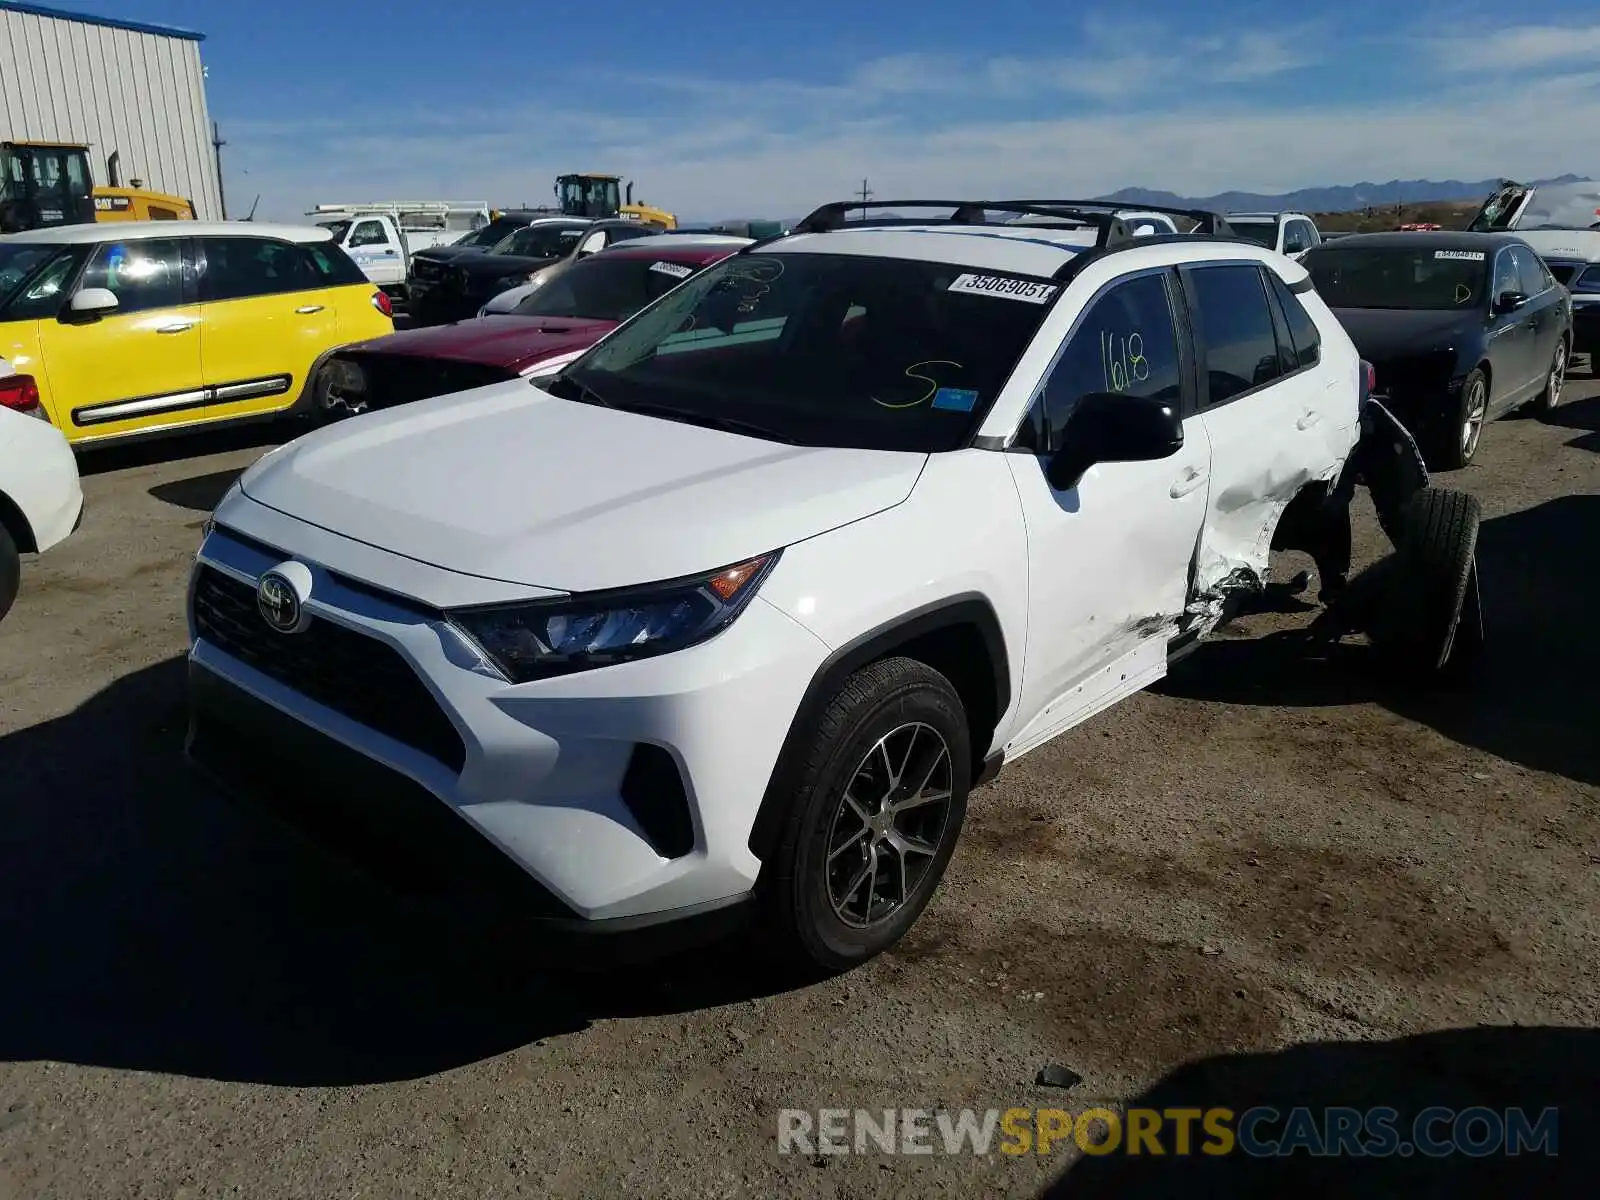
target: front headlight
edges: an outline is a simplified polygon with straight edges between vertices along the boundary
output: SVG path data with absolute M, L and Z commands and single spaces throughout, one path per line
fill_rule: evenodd
M 533 603 L 453 610 L 447 615 L 452 623 L 473 642 L 510 682 L 519 683 L 596 668 L 684 649 L 710 638 L 730 624 L 748 604 L 780 556 L 777 551 L 707 574 L 634 589 L 592 593 Z

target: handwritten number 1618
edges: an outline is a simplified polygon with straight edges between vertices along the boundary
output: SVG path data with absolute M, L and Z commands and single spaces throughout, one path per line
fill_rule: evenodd
M 1101 356 L 1105 383 L 1107 391 L 1120 392 L 1127 390 L 1133 383 L 1146 381 L 1149 377 L 1149 364 L 1142 352 L 1142 337 L 1137 331 L 1121 339 L 1108 332 L 1103 332 L 1100 338 Z

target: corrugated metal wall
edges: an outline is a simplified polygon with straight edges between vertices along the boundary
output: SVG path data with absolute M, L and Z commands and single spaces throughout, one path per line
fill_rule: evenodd
M 200 219 L 222 219 L 221 198 L 197 41 L 0 9 L 0 138 L 88 142 L 95 183 L 106 185 L 106 157 L 117 150 L 123 187 L 136 177 L 147 187 L 191 198 Z

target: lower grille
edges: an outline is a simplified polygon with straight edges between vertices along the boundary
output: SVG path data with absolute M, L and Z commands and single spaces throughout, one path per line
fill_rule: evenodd
M 492 913 L 539 919 L 573 919 L 575 914 L 443 802 L 409 778 L 349 748 L 255 698 L 201 666 L 191 663 L 189 755 L 237 794 L 404 896 L 487 905 Z
M 520 376 L 508 368 L 456 360 L 376 353 L 348 353 L 340 356 L 359 366 L 366 375 L 366 399 L 371 409 L 380 409 L 515 379 Z
M 254 588 L 204 564 L 196 581 L 194 600 L 195 628 L 204 640 L 301 694 L 369 728 L 417 750 L 458 772 L 465 765 L 466 751 L 461 736 L 407 661 L 392 647 L 376 639 L 324 620 L 314 618 L 303 632 L 285 635 L 269 627 L 258 612 Z

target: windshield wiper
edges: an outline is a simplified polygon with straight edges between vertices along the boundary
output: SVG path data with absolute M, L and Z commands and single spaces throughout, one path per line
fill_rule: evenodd
M 626 411 L 660 417 L 685 423 L 759 438 L 790 445 L 799 445 L 798 441 L 764 426 L 734 418 L 718 416 L 674 408 L 670 406 L 630 404 L 621 407 Z
M 559 398 L 567 398 L 608 408 L 616 407 L 592 388 L 568 374 L 560 373 L 543 386 L 543 390 L 555 395 Z M 530 383 L 540 387 L 542 381 L 530 378 Z M 564 395 L 569 389 L 572 394 Z

